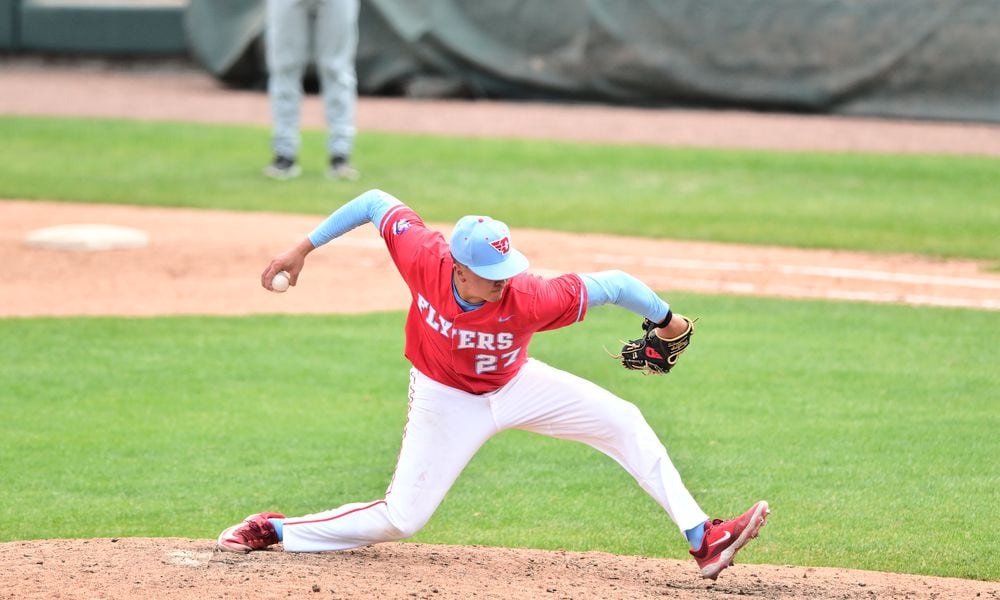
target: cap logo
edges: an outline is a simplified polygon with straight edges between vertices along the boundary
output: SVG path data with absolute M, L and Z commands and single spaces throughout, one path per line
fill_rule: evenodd
M 506 236 L 498 240 L 492 241 L 491 240 L 490 245 L 502 255 L 507 255 L 510 249 L 510 243 L 509 238 L 510 237 Z

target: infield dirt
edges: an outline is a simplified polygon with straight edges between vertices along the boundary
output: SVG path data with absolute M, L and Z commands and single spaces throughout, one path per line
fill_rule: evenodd
M 499 598 L 847 598 L 1000 598 L 1000 583 L 826 568 L 737 564 L 713 583 L 699 578 L 693 562 L 607 554 L 395 543 L 339 553 L 307 555 L 270 551 L 243 555 L 214 552 L 212 539 L 115 539 L 18 541 L 0 544 L 0 598 Z M 298 288 L 280 296 L 260 289 L 258 277 L 270 256 L 297 241 L 316 224 L 314 217 L 16 201 L 0 201 L 0 255 L 9 272 L 0 284 L 0 316 L 220 314 L 291 312 L 351 312 L 405 308 L 407 294 L 373 232 L 357 231 L 312 258 Z M 888 122 L 859 119 L 517 104 L 410 101 L 402 99 L 361 99 L 359 129 L 682 145 L 1000 155 L 1000 126 Z M 621 255 L 622 239 L 514 229 L 519 244 L 540 271 L 581 271 L 625 267 L 658 289 L 891 302 L 999 309 L 1000 276 L 971 261 L 934 261 L 913 257 L 642 240 L 628 242 L 643 251 L 635 256 Z M 152 70 L 110 68 L 103 64 L 52 65 L 38 60 L 6 61 L 0 71 L 0 113 L 266 123 L 266 100 L 261 93 L 225 90 L 197 70 L 176 67 Z M 102 222 L 140 228 L 150 233 L 151 245 L 140 250 L 76 253 L 28 248 L 21 241 L 32 228 L 81 222 Z M 318 128 L 322 122 L 317 98 L 306 98 L 304 125 Z M 783 526 L 780 505 L 757 543 L 766 543 L 769 528 Z M 549 251 L 555 238 L 563 248 L 557 256 Z M 753 562 L 753 543 L 740 558 Z M 664 544 L 679 542 L 664 531 Z M 642 260 L 637 255 L 675 260 Z

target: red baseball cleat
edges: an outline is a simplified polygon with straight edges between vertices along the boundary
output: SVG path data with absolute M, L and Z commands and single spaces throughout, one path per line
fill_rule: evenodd
M 715 580 L 721 571 L 730 566 L 736 553 L 748 542 L 757 536 L 769 513 L 769 507 L 767 501 L 758 501 L 740 517 L 726 521 L 715 519 L 705 524 L 705 531 L 701 546 L 697 551 L 690 550 L 691 555 L 695 558 L 701 570 L 703 577 Z
M 285 519 L 284 514 L 269 512 L 248 515 L 245 520 L 222 531 L 217 540 L 217 545 L 221 550 L 236 552 L 248 552 L 252 550 L 261 550 L 280 541 L 274 526 L 268 519 L 275 518 Z

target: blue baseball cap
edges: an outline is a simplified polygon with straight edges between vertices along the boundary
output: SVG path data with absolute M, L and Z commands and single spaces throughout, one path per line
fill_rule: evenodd
M 484 216 L 465 216 L 458 221 L 453 231 L 450 243 L 451 252 L 456 261 L 468 267 L 478 276 L 491 280 L 506 280 L 528 269 L 529 261 L 523 254 L 513 248 L 509 228 L 503 222 Z

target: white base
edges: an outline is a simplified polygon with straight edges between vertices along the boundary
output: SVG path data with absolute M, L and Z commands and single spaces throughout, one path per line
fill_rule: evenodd
M 95 251 L 119 249 L 130 249 L 146 247 L 149 242 L 149 234 L 140 230 L 121 226 L 102 224 L 75 224 L 49 227 L 32 231 L 25 237 L 25 243 L 29 246 L 40 248 L 76 251 Z

